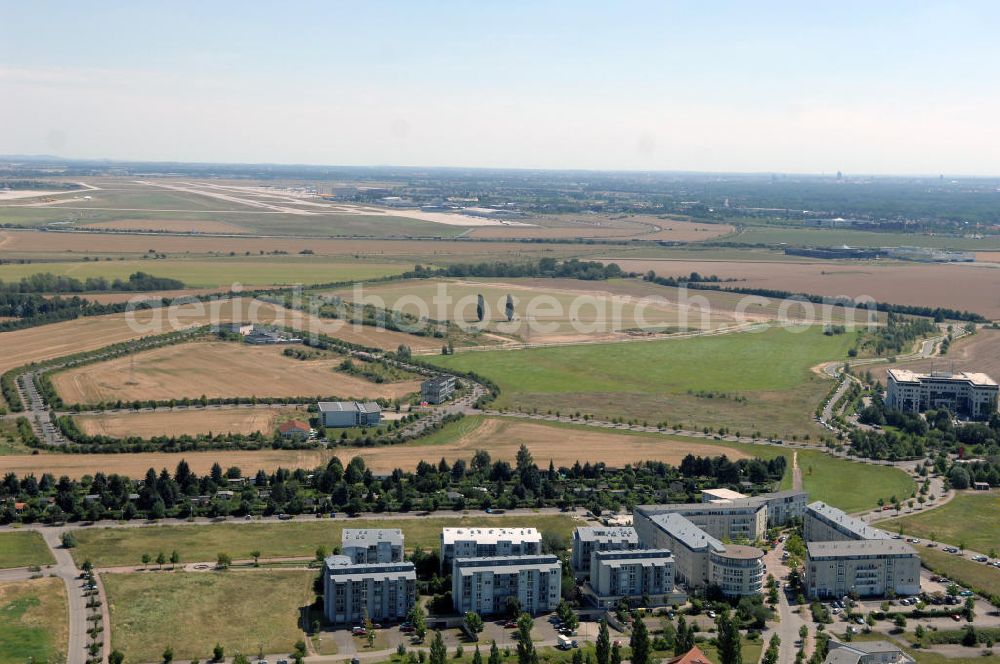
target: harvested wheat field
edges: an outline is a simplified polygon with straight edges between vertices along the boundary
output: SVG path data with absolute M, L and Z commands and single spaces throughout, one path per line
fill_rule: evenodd
M 282 346 L 265 346 L 219 341 L 200 341 L 168 346 L 56 373 L 52 378 L 55 388 L 66 403 L 93 403 L 123 400 L 165 400 L 205 396 L 212 398 L 241 396 L 248 397 L 338 396 L 347 399 L 369 400 L 380 397 L 398 398 L 419 390 L 419 382 L 415 380 L 377 384 L 364 378 L 334 370 L 345 357 L 336 353 L 328 353 L 318 359 L 300 360 L 284 356 Z
M 919 372 L 941 371 L 972 372 L 984 372 L 996 379 L 1000 378 L 1000 330 L 990 329 L 981 329 L 974 335 L 962 338 L 954 342 L 945 356 L 925 359 L 892 365 L 882 364 L 870 368 L 873 376 L 884 384 L 888 370 L 896 367 Z
M 100 230 L 117 230 L 151 232 L 188 233 L 236 234 L 244 234 L 250 232 L 247 228 L 234 224 L 216 220 L 175 220 L 150 218 L 152 219 L 131 219 L 85 224 L 81 228 Z
M 947 308 L 972 311 L 990 318 L 1000 318 L 1000 266 L 971 263 L 938 264 L 877 261 L 764 262 L 723 260 L 709 261 L 628 259 L 604 258 L 605 263 L 618 263 L 623 270 L 641 272 L 652 270 L 662 276 L 686 275 L 694 272 L 738 280 L 721 286 L 771 289 L 829 296 L 873 297 L 878 302 Z
M 230 322 L 234 320 L 284 325 L 308 332 L 317 332 L 367 346 L 396 350 L 399 344 L 406 344 L 415 349 L 439 348 L 440 344 L 433 339 L 369 327 L 357 326 L 334 320 L 322 320 L 304 313 L 260 301 L 237 298 L 204 303 L 196 302 L 128 313 L 88 317 L 21 330 L 0 333 L 0 373 L 24 364 L 96 349 L 121 342 L 206 324 Z
M 527 445 L 539 465 L 546 465 L 550 459 L 558 466 L 570 466 L 577 461 L 603 462 L 615 467 L 647 460 L 657 460 L 677 465 L 687 454 L 707 456 L 725 454 L 732 460 L 750 457 L 745 451 L 730 446 L 654 434 L 642 435 L 495 418 L 467 418 L 417 444 L 364 448 L 348 447 L 303 451 L 221 451 L 100 455 L 18 455 L 0 456 L 0 472 L 45 472 L 76 477 L 100 471 L 139 477 L 150 467 L 172 469 L 182 457 L 196 473 L 206 473 L 216 461 L 223 467 L 240 466 L 246 476 L 260 469 L 316 467 L 335 455 L 345 464 L 355 456 L 360 456 L 375 473 L 388 473 L 397 468 L 412 471 L 421 460 L 435 462 L 443 457 L 452 462 L 457 459 L 470 460 L 477 449 L 487 449 L 494 460 L 503 459 L 513 461 L 521 444 Z
M 293 406 L 285 408 L 243 408 L 225 407 L 217 409 L 105 414 L 99 415 L 74 415 L 77 424 L 84 433 L 91 435 L 103 435 L 117 438 L 132 436 L 147 438 L 166 435 L 172 436 L 227 433 L 250 434 L 257 432 L 270 435 L 281 421 L 292 419 L 307 419 L 308 415 L 304 408 L 298 409 Z

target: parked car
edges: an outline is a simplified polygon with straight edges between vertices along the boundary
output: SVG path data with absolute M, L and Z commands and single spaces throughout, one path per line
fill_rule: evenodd
M 957 622 L 960 621 L 960 616 L 957 614 L 951 614 L 951 618 L 955 621 Z
M 356 636 L 363 636 L 367 634 L 367 629 L 363 626 L 356 626 L 352 628 L 352 634 Z

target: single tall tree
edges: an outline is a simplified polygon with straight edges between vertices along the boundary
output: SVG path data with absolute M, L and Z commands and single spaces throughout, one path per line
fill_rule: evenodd
M 619 644 L 615 643 L 612 647 L 611 652 L 611 664 L 622 664 L 622 659 L 621 648 Z
M 738 624 L 728 610 L 720 613 L 716 620 L 718 649 L 720 664 L 742 664 L 741 639 Z
M 514 305 L 514 301 L 512 295 L 508 293 L 506 297 L 505 312 L 508 323 L 513 320 L 515 309 Z
M 643 620 L 638 614 L 634 614 L 632 631 L 630 642 L 631 655 L 630 660 L 632 664 L 649 664 L 650 660 L 650 651 L 651 649 L 648 630 Z
M 436 630 L 430 647 L 429 664 L 446 664 L 447 656 L 447 651 L 442 638 L 441 632 Z
M 597 639 L 595 652 L 597 664 L 610 664 L 611 644 L 609 631 L 606 619 L 602 619 L 599 625 L 599 630 Z
M 531 631 L 533 627 L 533 621 L 529 614 L 523 612 L 517 620 L 518 630 L 517 639 L 518 641 L 517 646 L 518 664 L 538 664 L 538 656 L 531 638 Z
M 477 319 L 480 323 L 484 320 L 485 314 L 485 297 L 481 294 L 477 294 Z
M 499 649 L 495 640 L 493 640 L 491 645 L 489 658 L 488 659 L 488 664 L 502 664 L 501 656 Z
M 483 659 L 478 645 L 477 643 L 472 659 L 472 664 L 483 664 Z
M 674 655 L 679 656 L 685 654 L 690 648 L 687 644 L 688 632 L 687 623 L 684 615 L 680 615 L 677 624 L 677 633 L 674 648 Z

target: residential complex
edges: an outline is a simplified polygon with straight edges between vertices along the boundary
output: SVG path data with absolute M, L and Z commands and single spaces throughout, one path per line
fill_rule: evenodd
M 621 550 L 595 551 L 591 557 L 589 583 L 584 590 L 595 606 L 602 608 L 613 608 L 622 597 L 634 604 L 646 596 L 653 607 L 683 601 L 685 595 L 674 590 L 674 559 L 670 550 L 662 549 L 643 549 L 639 550 Z
M 725 596 L 736 597 L 760 594 L 763 590 L 765 571 L 763 559 L 765 554 L 762 550 L 752 546 L 728 544 L 720 549 L 710 549 L 708 557 L 709 565 L 709 578 L 712 585 L 719 587 Z
M 447 400 L 454 393 L 456 386 L 456 378 L 451 375 L 442 374 L 428 379 L 421 383 L 421 400 L 431 404 L 439 404 Z
M 366 618 L 378 621 L 403 619 L 416 601 L 417 596 L 415 568 L 412 562 L 373 563 L 355 563 L 349 556 L 335 555 L 325 558 L 324 579 L 324 609 L 326 617 L 331 623 L 341 625 L 358 625 Z
M 627 550 L 639 548 L 639 539 L 634 527 L 579 527 L 574 530 L 572 545 L 572 565 L 578 576 L 585 577 L 590 574 L 592 554 L 599 551 Z
M 920 590 L 920 560 L 915 550 L 903 541 L 878 539 L 868 540 L 808 542 L 805 575 L 807 595 L 812 598 L 841 597 L 854 593 L 861 597 L 884 596 L 888 594 L 903 596 L 918 594 Z
M 399 562 L 403 561 L 404 537 L 401 529 L 359 529 L 345 528 L 342 532 L 342 555 L 349 557 L 355 564 L 368 563 L 386 563 Z
M 889 369 L 887 377 L 887 391 L 885 403 L 888 408 L 917 413 L 932 409 L 946 408 L 953 413 L 974 419 L 987 419 L 997 411 L 999 385 L 985 373 L 957 373 L 937 371 L 929 373 L 919 373 L 903 369 Z
M 754 541 L 765 538 L 767 525 L 767 509 L 765 501 L 749 498 L 720 502 L 637 506 L 634 511 L 637 522 L 640 516 L 647 517 L 659 514 L 674 513 L 681 515 L 713 537 L 720 539 Z
M 318 409 L 323 427 L 340 428 L 378 426 L 381 420 L 381 406 L 376 402 L 318 402 Z
M 803 534 L 806 542 L 818 542 L 844 540 L 859 540 L 892 539 L 891 535 L 881 530 L 868 525 L 864 521 L 848 515 L 844 512 L 820 501 L 816 501 L 807 506 L 803 523 Z
M 452 567 L 452 595 L 455 611 L 459 613 L 474 611 L 482 615 L 492 615 L 506 613 L 508 598 L 514 598 L 518 600 L 523 611 L 534 614 L 554 610 L 560 601 L 561 593 L 561 563 L 555 555 L 526 555 L 467 558 L 455 558 Z
M 541 535 L 536 528 L 443 528 L 440 541 L 440 550 L 442 570 L 448 569 L 454 560 L 460 558 L 475 558 L 541 555 Z

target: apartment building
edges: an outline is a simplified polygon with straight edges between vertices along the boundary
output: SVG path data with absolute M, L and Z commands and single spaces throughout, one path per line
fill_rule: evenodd
M 635 517 L 671 513 L 680 514 L 713 537 L 720 539 L 754 541 L 765 538 L 767 526 L 767 502 L 753 498 L 742 498 L 723 502 L 655 505 L 637 506 L 634 510 Z
M 841 510 L 820 501 L 816 501 L 807 505 L 803 525 L 803 534 L 806 542 L 820 542 L 850 540 L 863 540 L 892 539 L 891 535 L 879 529 L 870 526 L 861 520 L 847 514 Z
M 765 555 L 763 550 L 751 546 L 727 544 L 721 549 L 713 549 L 708 551 L 709 578 L 712 585 L 718 586 L 725 595 L 731 597 L 759 595 L 763 590 L 765 572 L 763 560 Z
M 592 554 L 599 551 L 633 550 L 639 547 L 639 539 L 634 527 L 579 527 L 574 530 L 572 545 L 572 564 L 574 569 L 579 577 L 586 577 L 590 575 Z
M 664 549 L 643 549 L 639 550 L 621 550 L 595 551 L 591 557 L 589 583 L 584 589 L 584 593 L 594 605 L 600 608 L 613 608 L 622 597 L 634 606 L 643 601 L 649 601 L 648 606 L 661 606 L 677 602 L 683 602 L 684 594 L 674 590 L 674 559 L 671 551 Z
M 342 532 L 341 552 L 356 564 L 369 563 L 386 563 L 399 562 L 403 561 L 404 545 L 404 535 L 400 529 L 359 529 L 345 528 Z
M 886 641 L 859 641 L 848 643 L 841 643 L 830 639 L 828 647 L 829 649 L 824 664 L 914 664 L 915 660 L 905 653 L 897 646 Z
M 516 556 L 466 558 L 455 558 L 452 567 L 452 595 L 455 611 L 459 613 L 474 611 L 483 616 L 506 613 L 508 598 L 517 598 L 523 611 L 535 614 L 554 610 L 560 601 L 561 593 L 561 563 L 555 555 L 520 555 Z
M 536 528 L 444 528 L 441 535 L 440 548 L 442 570 L 448 570 L 456 558 L 474 558 L 537 555 L 541 554 L 541 535 Z
M 953 413 L 974 419 L 987 419 L 997 411 L 1000 386 L 985 373 L 937 371 L 929 373 L 921 373 L 900 369 L 889 369 L 887 377 L 886 407 L 915 413 L 933 409 L 945 408 Z
M 324 562 L 324 609 L 326 617 L 331 623 L 339 625 L 359 625 L 366 617 L 376 621 L 399 620 L 404 618 L 416 601 L 417 596 L 415 567 L 411 562 L 373 563 L 356 564 L 349 556 L 335 555 L 326 558 Z
M 891 593 L 901 597 L 920 593 L 920 560 L 915 550 L 906 542 L 889 539 L 871 539 L 812 542 L 807 543 L 807 557 L 805 565 L 805 584 L 808 597 L 815 598 L 842 597 L 854 593 L 862 597 L 884 596 Z

